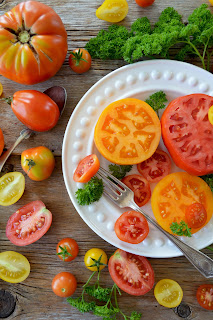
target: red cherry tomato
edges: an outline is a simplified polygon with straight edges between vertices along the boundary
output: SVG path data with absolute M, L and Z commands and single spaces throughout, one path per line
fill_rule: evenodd
M 198 288 L 196 296 L 197 298 L 198 303 L 204 308 L 208 310 L 213 310 L 213 284 L 204 284 L 206 285 L 202 285 Z
M 135 211 L 130 211 L 123 213 L 117 220 L 114 227 L 117 237 L 121 240 L 129 243 L 136 244 L 142 242 L 147 236 L 149 232 L 149 228 L 148 223 L 144 216 L 140 213 Z
M 151 191 L 150 186 L 147 180 L 143 177 L 139 175 L 133 174 L 134 175 L 129 175 L 123 178 L 122 181 L 128 187 L 134 192 L 134 200 L 136 204 L 140 207 L 146 204 L 149 200 L 151 196 Z
M 151 265 L 146 258 L 141 256 L 129 253 L 119 249 L 117 249 L 114 254 L 110 257 L 108 265 L 109 271 L 113 281 L 117 284 L 117 286 L 128 294 L 137 296 L 142 295 L 146 293 L 151 290 L 154 284 L 154 272 Z
M 27 204 L 18 210 L 13 214 L 11 216 L 8 221 L 6 228 L 6 235 L 10 241 L 14 244 L 18 246 L 24 246 L 33 243 L 38 240 L 47 232 L 51 225 L 52 221 L 52 215 L 50 211 L 46 207 L 42 201 L 37 200 Z
M 138 5 L 142 7 L 146 7 L 151 6 L 154 2 L 156 0 L 135 0 L 135 1 Z
M 186 217 L 186 221 L 189 227 L 192 228 L 200 228 L 205 225 L 207 218 L 207 213 L 205 207 L 200 203 L 193 203 L 187 207 L 185 215 Z
M 4 138 L 2 130 L 0 128 L 0 154 L 1 156 L 4 146 Z
M 79 74 L 83 73 L 89 70 L 91 66 L 91 56 L 87 50 L 83 49 L 79 48 L 81 49 L 76 49 L 72 51 L 69 57 L 69 64 L 71 69 L 75 72 Z
M 139 172 L 147 181 L 151 183 L 155 183 L 159 181 L 164 177 L 170 173 L 171 167 L 171 162 L 170 158 L 167 154 L 167 153 L 161 150 L 156 150 L 156 152 L 148 159 L 142 162 L 137 165 L 137 168 Z
M 79 248 L 77 243 L 74 239 L 70 238 L 64 238 L 59 242 L 57 246 L 56 251 L 57 254 L 60 259 L 66 262 L 74 260 L 78 254 L 79 250 Z
M 82 160 L 81 160 L 76 169 L 73 176 L 74 181 L 79 182 L 85 183 L 87 182 L 96 174 L 100 167 L 100 164 L 98 159 L 96 155 L 94 154 L 93 154 L 86 157 Z
M 63 297 L 68 297 L 74 294 L 75 291 L 77 287 L 77 283 L 76 279 L 73 274 L 72 274 L 68 272 L 61 272 L 54 277 L 52 281 L 52 289 L 54 293 L 58 296 Z

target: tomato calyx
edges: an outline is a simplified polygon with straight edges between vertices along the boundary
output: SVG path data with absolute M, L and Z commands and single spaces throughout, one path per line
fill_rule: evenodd
M 79 66 L 80 62 L 80 61 L 84 61 L 84 62 L 88 63 L 88 61 L 86 59 L 82 58 L 83 54 L 83 50 L 82 52 L 80 48 L 77 52 L 72 52 L 74 51 L 68 52 L 73 56 L 72 59 L 73 61 L 74 59 L 76 66 Z
M 26 30 L 21 31 L 18 35 L 18 38 L 20 42 L 24 44 L 24 43 L 28 43 L 30 40 L 30 35 L 28 31 Z
M 29 166 L 28 173 L 32 168 L 33 167 L 37 164 L 33 161 L 35 160 L 30 159 L 26 159 L 25 162 L 29 162 L 27 164 L 28 168 Z
M 66 261 L 64 260 L 70 256 L 71 258 L 72 256 L 73 255 L 69 252 L 68 251 L 65 245 L 63 248 L 62 246 L 60 246 L 58 247 L 62 250 L 56 254 L 59 255 L 61 255 L 63 259 L 63 261 Z
M 10 106 L 13 101 L 13 97 L 11 96 L 10 96 L 6 98 L 1 98 L 0 100 L 4 101 L 8 104 L 9 104 Z
M 101 262 L 102 254 L 101 254 L 99 258 L 98 259 L 97 261 L 95 258 L 90 257 L 90 258 L 94 263 L 91 265 L 87 267 L 97 267 L 98 273 L 100 270 L 100 266 L 106 266 L 108 265 Z

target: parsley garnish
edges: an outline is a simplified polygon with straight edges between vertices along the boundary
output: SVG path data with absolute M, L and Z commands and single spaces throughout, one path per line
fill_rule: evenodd
M 120 180 L 124 178 L 126 174 L 127 173 L 132 169 L 132 165 L 124 165 L 110 164 L 109 167 L 110 173 L 115 177 Z
M 165 103 L 168 101 L 166 97 L 166 95 L 163 91 L 159 91 L 153 94 L 147 99 L 144 101 L 152 107 L 154 111 L 158 113 L 158 110 L 166 107 Z
M 202 178 L 209 186 L 213 193 L 213 174 L 209 174 L 207 175 L 199 177 Z
M 170 228 L 173 233 L 177 235 L 182 236 L 191 237 L 191 228 L 189 228 L 186 222 L 182 220 L 182 221 L 179 222 L 181 223 L 173 222 L 170 226 Z
M 102 196 L 104 187 L 103 188 L 103 183 L 102 179 L 96 178 L 98 177 L 93 177 L 89 182 L 85 184 L 83 189 L 78 189 L 75 194 L 77 200 L 80 205 L 88 205 L 94 202 L 99 200 L 101 197 Z

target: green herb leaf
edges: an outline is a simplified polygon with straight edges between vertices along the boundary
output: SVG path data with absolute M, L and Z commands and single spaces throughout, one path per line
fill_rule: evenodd
M 213 174 L 209 174 L 209 175 L 202 176 L 199 178 L 202 178 L 209 186 L 212 192 L 213 192 Z
M 173 233 L 177 235 L 182 236 L 191 237 L 191 228 L 189 228 L 186 222 L 182 220 L 182 221 L 179 222 L 181 223 L 173 222 L 170 226 L 170 228 Z
M 88 205 L 94 202 L 99 200 L 101 197 L 102 196 L 104 187 L 103 188 L 103 183 L 102 179 L 96 178 L 98 177 L 93 177 L 89 182 L 85 184 L 83 189 L 78 189 L 75 194 L 77 200 L 80 205 Z
M 111 290 L 111 288 L 103 288 L 99 286 L 97 288 L 96 285 L 91 285 L 93 286 L 86 286 L 85 288 L 85 292 L 89 295 L 95 298 L 100 301 L 107 302 L 110 296 Z
M 68 303 L 72 306 L 76 308 L 81 312 L 83 313 L 87 312 L 94 311 L 95 307 L 95 303 L 94 301 L 90 302 L 86 302 L 82 300 L 79 298 L 74 298 L 70 297 L 68 298 L 67 299 Z
M 154 109 L 154 111 L 158 112 L 159 109 L 162 109 L 166 107 L 165 103 L 168 101 L 166 97 L 166 95 L 163 91 L 159 91 L 153 94 L 147 99 L 144 101 L 148 104 Z
M 109 170 L 111 174 L 115 177 L 120 180 L 124 178 L 128 172 L 132 169 L 132 165 L 124 165 L 110 164 L 109 166 Z

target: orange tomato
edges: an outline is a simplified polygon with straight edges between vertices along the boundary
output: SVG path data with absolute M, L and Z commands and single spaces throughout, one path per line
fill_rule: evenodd
M 1 156 L 4 146 L 4 138 L 2 130 L 0 128 L 0 154 Z
M 94 140 L 97 148 L 102 155 L 109 161 L 122 165 L 137 164 L 151 157 L 157 148 L 160 140 L 161 130 L 160 122 L 155 112 L 146 102 L 132 98 L 128 98 L 116 101 L 107 106 L 101 114 L 95 128 Z
M 1 16 L 0 17 L 0 74 L 14 81 L 24 84 L 34 84 L 48 79 L 54 75 L 60 68 L 66 56 L 67 50 L 67 34 L 63 24 L 60 18 L 53 9 L 46 5 L 36 1 L 27 1 L 19 4 L 10 11 Z
M 195 233 L 208 223 L 212 216 L 213 212 L 213 195 L 209 187 L 204 180 L 196 176 L 192 176 L 185 172 L 177 172 L 166 176 L 158 183 L 154 190 L 152 194 L 151 203 L 153 212 L 157 221 L 162 228 L 171 233 L 170 226 L 173 222 L 178 222 L 183 221 L 187 222 L 186 216 L 187 208 L 194 203 L 201 203 L 204 207 L 207 213 L 207 218 L 204 224 L 197 228 L 191 227 L 191 233 Z

